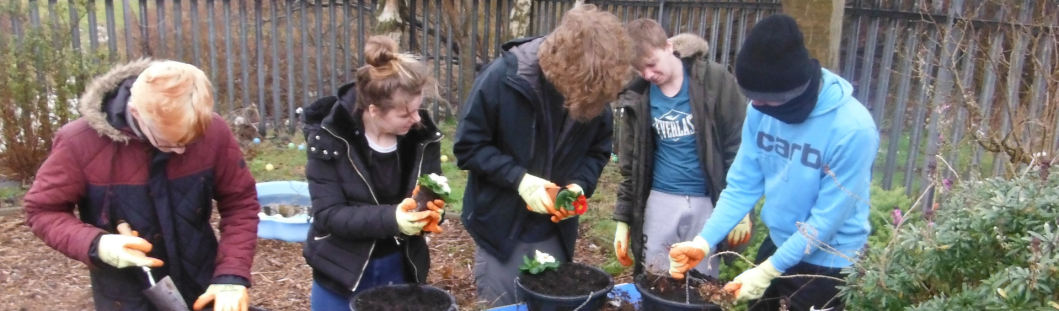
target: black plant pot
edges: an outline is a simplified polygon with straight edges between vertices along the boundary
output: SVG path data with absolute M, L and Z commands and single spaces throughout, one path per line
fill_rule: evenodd
M 358 303 L 361 298 L 368 298 L 384 291 L 397 291 L 420 290 L 416 295 L 435 295 L 442 296 L 447 298 L 448 304 L 444 305 L 440 305 L 435 308 L 432 306 L 417 306 L 407 309 L 403 309 L 398 306 L 393 306 L 388 310 L 411 310 L 434 311 L 458 311 L 458 309 L 455 297 L 448 292 L 432 286 L 416 284 L 397 284 L 393 285 L 379 286 L 360 293 L 354 296 L 350 301 L 350 310 L 355 311 L 364 310 L 363 306 L 358 308 Z M 413 297 L 406 297 L 409 299 L 415 298 Z
M 606 276 L 609 281 L 607 286 L 588 295 L 568 296 L 556 296 L 548 295 L 528 289 L 520 282 L 516 282 L 517 286 L 518 298 L 525 302 L 529 311 L 555 311 L 574 310 L 589 311 L 600 310 L 603 304 L 606 302 L 608 293 L 614 288 L 614 284 L 613 277 L 604 271 L 596 267 L 587 265 L 580 263 L 566 263 L 588 268 L 596 273 Z
M 642 274 L 634 278 L 635 289 L 640 293 L 641 299 L 641 311 L 687 311 L 724 311 L 721 307 L 715 304 L 707 302 L 701 303 L 689 303 L 666 300 L 648 291 L 649 290 L 641 285 L 641 281 L 647 276 Z

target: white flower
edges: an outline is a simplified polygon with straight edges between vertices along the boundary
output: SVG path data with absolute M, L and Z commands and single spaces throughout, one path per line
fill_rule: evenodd
M 447 184 L 448 179 L 444 176 L 438 175 L 435 173 L 431 173 L 429 176 L 430 178 L 439 184 Z
M 536 252 L 535 262 L 536 261 L 541 264 L 546 264 L 555 262 L 555 258 L 550 255 L 546 253 L 543 253 L 538 250 Z
M 433 181 L 439 186 L 440 186 L 443 192 L 446 193 L 451 193 L 451 190 L 449 184 L 448 186 L 448 181 L 447 177 L 438 175 L 435 173 L 431 173 L 431 174 L 427 176 Z

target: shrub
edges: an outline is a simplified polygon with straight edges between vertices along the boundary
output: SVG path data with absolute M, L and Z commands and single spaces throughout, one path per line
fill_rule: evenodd
M 1059 180 L 1045 173 L 1031 172 L 1009 180 L 993 178 L 959 184 L 949 193 L 939 193 L 939 205 L 934 211 L 934 223 L 926 223 L 918 216 L 901 226 L 893 238 L 893 244 L 885 248 L 872 248 L 856 266 L 846 269 L 849 275 L 841 294 L 850 310 L 1059 310 L 1059 274 L 1057 245 L 1059 241 Z
M 0 171 L 6 178 L 24 181 L 31 179 L 50 150 L 54 133 L 63 125 L 77 117 L 76 107 L 77 99 L 83 90 L 88 79 L 98 72 L 103 58 L 89 51 L 76 51 L 70 46 L 69 20 L 61 19 L 57 28 L 25 26 L 20 40 L 8 32 L 0 33 L 0 41 L 5 42 L 0 47 Z M 23 8 L 8 3 L 0 6 L 0 14 L 23 17 L 27 16 Z
M 883 248 L 891 239 L 892 231 L 895 226 L 893 216 L 894 210 L 899 208 L 902 217 L 906 217 L 909 210 L 913 203 L 913 199 L 904 194 L 906 189 L 900 187 L 889 190 L 885 190 L 878 186 L 873 184 L 871 187 L 871 195 L 870 200 L 871 210 L 869 220 L 872 230 L 869 240 L 869 244 L 871 248 Z

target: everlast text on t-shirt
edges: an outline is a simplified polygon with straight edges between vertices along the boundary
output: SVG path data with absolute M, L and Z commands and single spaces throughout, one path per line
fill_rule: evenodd
M 657 86 L 652 85 L 649 92 L 652 118 L 652 125 L 656 143 L 652 190 L 678 195 L 707 196 L 707 182 L 702 170 L 698 156 L 696 141 L 696 130 L 694 126 L 688 87 L 689 78 L 685 76 L 684 83 L 679 91 L 674 97 L 667 97 Z

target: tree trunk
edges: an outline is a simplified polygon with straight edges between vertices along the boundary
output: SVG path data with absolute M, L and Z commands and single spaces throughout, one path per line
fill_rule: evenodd
M 839 50 L 841 39 L 844 8 L 845 1 L 841 0 L 782 0 L 783 12 L 793 17 L 797 22 L 804 35 L 806 45 L 811 57 L 818 59 L 823 67 L 838 73 L 839 67 Z
M 385 2 L 380 3 L 381 7 L 377 16 L 376 17 L 377 22 L 374 33 L 377 35 L 384 35 L 389 37 L 400 44 L 403 30 L 403 22 L 400 16 L 399 9 L 399 0 L 385 0 Z
M 457 100 L 450 105 L 455 115 L 470 92 L 476 73 L 475 69 L 477 61 L 478 50 L 482 48 L 481 43 L 477 37 L 471 35 L 473 27 L 480 26 L 472 22 L 471 15 L 478 15 L 480 12 L 471 11 L 474 9 L 474 0 L 449 0 L 455 3 L 453 10 L 449 10 L 452 28 L 455 38 L 460 44 L 462 52 L 459 56 L 458 80 L 453 83 L 459 89 L 454 91 L 458 96 Z M 480 10 L 487 2 L 480 2 L 478 9 Z M 464 14 L 458 14 L 455 6 L 459 6 L 459 11 Z
M 509 30 L 509 37 L 505 39 L 507 40 L 518 38 L 529 36 L 529 30 L 532 4 L 532 0 L 515 0 L 515 3 L 510 15 Z

